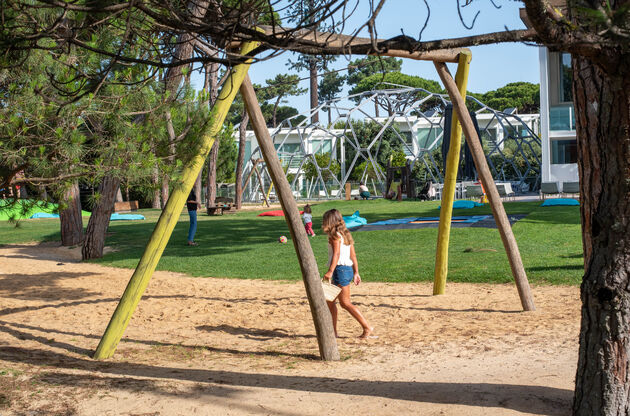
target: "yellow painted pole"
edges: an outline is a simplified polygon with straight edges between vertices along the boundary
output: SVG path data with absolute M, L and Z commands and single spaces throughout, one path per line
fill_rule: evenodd
M 273 183 L 272 181 L 271 185 L 270 185 L 266 195 L 267 199 L 268 200 L 269 200 L 271 192 L 273 189 Z
M 128 284 L 101 340 L 94 355 L 94 359 L 104 359 L 112 356 L 142 296 L 159 261 L 182 211 L 183 206 L 190 191 L 208 155 L 218 133 L 221 129 L 229 109 L 250 66 L 251 60 L 233 67 L 211 111 L 209 128 L 207 132 L 202 138 L 199 152 L 183 169 L 181 181 L 173 190 L 151 236 L 137 267 Z M 241 54 L 246 55 L 259 45 L 255 42 L 246 42 L 241 49 Z
M 267 194 L 267 200 L 269 200 L 271 191 L 272 191 L 274 186 L 273 181 L 269 187 Z M 289 168 L 289 165 L 287 165 L 285 169 L 284 167 L 283 169 L 285 176 Z
M 461 145 L 462 127 L 456 112 L 453 111 L 451 127 L 451 137 L 446 166 L 446 170 L 443 190 L 441 204 L 435 267 L 434 274 L 434 280 L 433 295 L 445 294 L 446 281 L 448 270 L 448 252 L 452 214 L 452 208 L 454 199 L 460 154 Z M 462 51 L 459 56 L 459 61 L 455 79 L 460 94 L 465 100 L 469 69 L 469 65 L 472 57 L 470 51 Z

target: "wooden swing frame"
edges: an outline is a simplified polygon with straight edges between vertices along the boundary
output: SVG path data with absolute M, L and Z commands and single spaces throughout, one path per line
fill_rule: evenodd
M 239 54 L 250 59 L 233 67 L 211 111 L 209 131 L 202 137 L 199 154 L 193 157 L 184 167 L 181 181 L 172 191 L 138 264 L 118 304 L 94 354 L 94 359 L 105 359 L 112 356 L 156 268 L 181 213 L 181 209 L 207 157 L 237 92 L 241 93 L 263 156 L 283 210 L 300 265 L 310 307 L 313 316 L 321 359 L 326 360 L 340 360 L 330 316 L 320 281 L 320 276 L 312 249 L 301 220 L 298 207 L 267 128 L 252 84 L 247 74 L 252 59 L 248 55 L 259 46 L 258 42 L 249 41 L 242 44 Z M 465 100 L 471 53 L 468 49 L 425 51 L 384 50 L 375 55 L 433 61 L 455 109 L 452 121 L 451 135 L 439 223 L 433 294 L 444 294 L 448 268 L 448 247 L 461 141 L 462 127 L 481 180 L 487 193 L 494 217 L 504 245 L 524 310 L 531 311 L 535 309 L 533 300 L 518 248 L 497 189 L 490 172 L 480 142 L 465 104 Z M 361 49 L 374 43 L 368 38 L 353 38 L 343 35 L 309 31 L 301 35 L 301 39 L 328 45 L 327 53 L 350 54 L 353 48 Z M 459 64 L 454 81 L 446 66 L 447 62 Z M 269 28 L 264 28 L 267 34 L 278 34 Z

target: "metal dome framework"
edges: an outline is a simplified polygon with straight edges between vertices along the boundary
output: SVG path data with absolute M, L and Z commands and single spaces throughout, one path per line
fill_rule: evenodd
M 376 194 L 382 194 L 386 174 L 377 161 L 385 136 L 399 142 L 412 168 L 421 163 L 429 176 L 425 179 L 438 183 L 444 182 L 444 168 L 440 160 L 436 160 L 443 139 L 447 105 L 451 104 L 447 95 L 432 92 L 419 88 L 397 88 L 371 91 L 340 98 L 323 103 L 314 109 L 284 120 L 271 133 L 274 145 L 287 173 L 294 196 L 301 199 L 338 198 L 344 197 L 345 184 L 349 181 L 354 169 L 365 162 L 360 177 L 365 183 L 370 166 L 377 180 L 370 182 Z M 495 180 L 513 181 L 517 190 L 536 189 L 540 183 L 540 156 L 541 140 L 531 127 L 517 114 L 495 110 L 473 97 L 467 97 L 468 108 L 474 108 L 474 115 L 484 117 L 487 121 L 479 131 L 480 138 L 485 139 L 485 156 Z M 271 192 L 271 178 L 262 159 L 261 148 L 255 147 L 245 168 L 249 181 L 245 184 L 244 201 L 260 201 Z M 366 142 L 359 139 L 353 123 L 358 120 L 375 123 L 379 126 L 378 132 Z M 314 156 L 322 151 L 323 144 L 316 148 L 311 143 L 330 139 L 329 151 L 331 156 L 325 165 Z M 322 111 L 330 114 L 328 127 L 319 122 L 311 123 L 311 116 Z M 412 127 L 421 123 L 425 139 L 421 141 Z M 374 107 L 384 109 L 388 115 L 381 117 L 372 115 Z M 503 134 L 492 140 L 491 128 L 500 128 Z M 263 169 L 260 175 L 250 175 L 257 165 Z M 346 149 L 353 149 L 354 157 L 346 160 Z M 308 178 L 305 169 L 307 165 L 315 176 Z M 299 146 L 294 145 L 297 136 Z

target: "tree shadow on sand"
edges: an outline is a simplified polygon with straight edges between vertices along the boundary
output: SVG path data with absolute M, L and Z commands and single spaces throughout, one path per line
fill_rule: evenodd
M 196 327 L 197 330 L 209 332 L 224 332 L 233 335 L 242 336 L 247 339 L 263 341 L 278 338 L 314 338 L 314 335 L 310 334 L 291 334 L 283 328 L 276 328 L 272 330 L 264 329 L 238 327 L 224 324 L 216 326 L 205 325 Z
M 66 355 L 51 351 L 0 346 L 0 360 L 48 367 L 47 376 L 40 381 L 73 386 L 102 382 L 104 375 L 124 376 L 129 381 L 128 377 L 148 378 L 164 381 L 187 381 L 197 383 L 204 387 L 193 392 L 177 391 L 179 397 L 196 397 L 202 394 L 219 397 L 239 394 L 236 390 L 245 387 L 280 389 L 313 393 L 330 393 L 348 396 L 380 397 L 388 399 L 441 404 L 510 409 L 522 412 L 559 416 L 566 414 L 572 400 L 572 390 L 541 386 L 483 383 L 460 383 L 364 380 L 328 377 L 285 375 L 159 366 L 126 362 L 100 362 Z M 166 388 L 144 381 L 144 389 L 157 394 L 170 395 Z M 59 369 L 71 369 L 89 371 L 95 374 L 51 374 L 51 367 Z M 135 379 L 134 383 L 119 382 L 112 384 L 115 389 L 138 391 Z
M 71 336 L 97 340 L 101 340 L 101 335 L 59 330 L 55 329 L 43 328 L 31 325 L 0 321 L 0 331 L 8 334 L 18 339 L 32 341 L 82 355 L 91 357 L 95 351 L 90 349 L 84 348 L 65 342 L 59 341 L 52 337 L 37 335 L 25 331 L 30 330 L 47 334 Z M 267 349 L 265 350 L 240 350 L 232 348 L 221 348 L 204 345 L 191 345 L 179 343 L 178 344 L 152 340 L 144 340 L 126 337 L 120 342 L 123 346 L 125 343 L 146 345 L 154 347 L 174 347 L 195 350 L 199 349 L 217 353 L 223 353 L 238 356 L 270 356 L 274 357 L 283 356 L 311 360 L 318 360 L 321 358 L 313 354 L 303 353 L 293 353 Z M 313 338 L 313 335 L 291 335 L 283 334 L 284 338 L 300 337 Z M 244 332 L 250 331 L 255 332 L 267 333 L 269 331 L 254 329 L 250 329 L 242 328 Z M 266 340 L 268 339 L 251 338 L 258 340 Z M 269 339 L 278 337 L 270 337 Z
M 36 274 L 27 273 L 27 274 L 16 273 L 10 274 L 3 274 L 0 278 L 0 296 L 5 296 L 17 299 L 30 300 L 49 299 L 53 300 L 70 299 L 79 299 L 100 294 L 100 292 L 95 292 L 88 289 L 63 287 L 61 283 L 66 280 L 94 275 L 98 273 L 84 272 L 74 272 L 61 271 L 57 272 L 48 272 Z

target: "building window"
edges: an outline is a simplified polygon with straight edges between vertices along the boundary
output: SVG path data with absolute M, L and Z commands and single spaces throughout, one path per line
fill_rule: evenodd
M 247 161 L 251 158 L 251 151 L 252 153 L 251 146 L 251 141 L 246 141 L 245 144 L 245 156 L 244 160 Z
M 575 117 L 574 112 L 573 105 L 559 105 L 550 107 L 549 112 L 549 129 L 553 131 L 566 131 L 575 130 Z
M 286 165 L 290 163 L 290 168 L 298 168 L 300 165 L 303 158 L 303 154 L 300 147 L 300 143 L 284 143 L 281 148 L 279 144 L 275 144 L 276 149 L 278 152 L 279 158 L 284 168 L 286 168 Z
M 313 140 L 311 141 L 312 151 L 314 153 L 322 153 L 320 154 L 330 153 L 332 150 L 332 141 L 329 139 L 325 139 L 323 140 Z
M 574 139 L 570 139 L 568 140 L 552 140 L 551 143 L 552 147 L 551 151 L 552 155 L 552 164 L 566 164 L 577 163 L 577 141 Z
M 559 102 L 572 102 L 572 76 L 571 59 L 571 55 L 567 53 L 562 53 L 560 56 L 560 73 L 559 71 L 560 78 L 559 89 L 560 87 L 559 96 Z
M 281 149 L 279 150 L 283 153 L 295 153 L 300 151 L 300 144 L 298 143 L 284 143 Z M 277 151 L 280 147 L 280 144 L 274 144 L 274 145 Z
M 422 149 L 429 149 L 436 139 L 442 132 L 442 128 L 438 126 L 431 128 L 418 128 L 417 133 L 418 146 Z
M 482 143 L 486 144 L 490 146 L 493 146 L 497 144 L 498 133 L 496 128 L 487 128 L 483 130 L 482 129 L 480 138 L 482 142 Z

